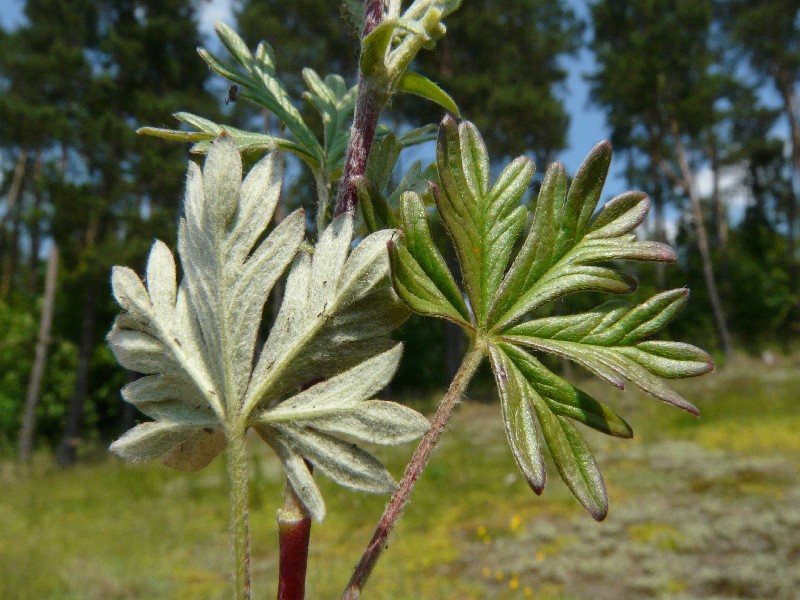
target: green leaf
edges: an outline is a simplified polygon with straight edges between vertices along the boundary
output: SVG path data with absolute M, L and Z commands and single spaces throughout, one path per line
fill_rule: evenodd
M 557 215 L 560 208 L 559 202 L 566 196 L 567 182 L 566 174 L 562 164 L 556 161 L 546 172 L 538 197 L 531 227 L 525 241 L 500 285 L 492 311 L 492 316 L 505 314 L 518 299 L 520 295 L 530 288 L 545 272 L 552 264 L 552 259 L 558 234 Z
M 545 487 L 546 477 L 544 458 L 535 425 L 535 415 L 532 403 L 530 386 L 506 354 L 493 345 L 490 349 L 490 359 L 501 401 L 503 420 L 508 441 L 515 459 L 528 484 L 537 494 L 541 494 Z
M 373 233 L 382 229 L 396 227 L 394 217 L 388 205 L 386 200 L 370 181 L 363 177 L 358 177 L 354 180 L 359 200 L 359 206 L 363 217 L 369 231 Z
M 514 457 L 532 488 L 539 493 L 544 486 L 545 477 L 536 422 L 563 479 L 580 503 L 599 521 L 607 514 L 607 498 L 604 483 L 587 444 L 572 424 L 573 420 L 611 436 L 632 437 L 631 427 L 612 410 L 546 368 L 524 348 L 552 353 L 575 361 L 621 389 L 628 380 L 658 398 L 695 414 L 696 409 L 659 379 L 700 375 L 714 368 L 706 352 L 687 344 L 647 340 L 674 317 L 688 298 L 686 289 L 660 293 L 638 307 L 615 301 L 583 314 L 533 318 L 531 314 L 565 295 L 578 292 L 631 293 L 637 285 L 634 279 L 615 268 L 614 261 L 626 260 L 671 262 L 677 258 L 671 248 L 663 244 L 639 240 L 633 232 L 649 211 L 649 199 L 641 192 L 630 192 L 610 200 L 595 214 L 611 159 L 610 145 L 602 142 L 593 149 L 569 187 L 564 167 L 559 162 L 547 169 L 527 235 L 507 269 L 519 235 L 529 216 L 525 207 L 519 205 L 534 168 L 524 156 L 510 163 L 493 186 L 490 181 L 489 157 L 479 133 L 471 123 L 445 118 L 440 126 L 437 154 L 438 187 L 433 188 L 436 207 L 458 255 L 468 306 L 461 306 L 462 296 L 431 237 L 425 205 L 417 194 L 402 195 L 400 225 L 403 235 L 390 249 L 393 281 L 399 296 L 416 312 L 445 318 L 460 324 L 478 344 L 488 349 L 501 401 L 506 432 Z
M 402 148 L 399 144 L 396 135 L 390 132 L 386 135 L 374 143 L 368 160 L 367 169 L 365 174 L 367 178 L 377 189 L 381 190 L 389 185 L 394 169 Z
M 574 426 L 565 418 L 554 414 L 548 410 L 540 398 L 533 394 L 534 404 L 544 438 L 561 478 L 579 502 L 595 520 L 602 521 L 608 515 L 608 498 L 604 481 L 588 445 Z
M 392 247 L 390 253 L 392 260 L 392 273 L 396 288 L 401 298 L 417 311 L 426 314 L 440 316 L 469 327 L 470 317 L 462 296 L 442 256 L 435 247 L 431 235 L 426 210 L 419 196 L 412 192 L 406 192 L 401 199 L 401 224 L 404 235 L 403 245 L 398 248 Z
M 538 200 L 531 229 L 521 249 L 501 283 L 488 321 L 498 332 L 523 319 L 548 302 L 568 294 L 583 291 L 614 293 L 627 293 L 635 289 L 635 281 L 595 264 L 618 260 L 673 262 L 677 259 L 674 251 L 666 244 L 639 241 L 631 231 L 641 223 L 649 209 L 649 199 L 642 193 L 628 193 L 609 201 L 594 219 L 590 221 L 608 171 L 611 153 L 609 144 L 598 144 L 583 164 L 568 191 L 563 166 L 557 163 L 548 169 Z
M 584 235 L 599 200 L 609 170 L 612 154 L 611 145 L 607 142 L 601 142 L 592 149 L 575 176 L 568 193 L 561 217 L 560 230 L 556 241 L 555 258 L 560 258 L 566 251 L 574 246 Z
M 252 68 L 253 60 L 252 56 L 244 40 L 230 27 L 222 21 L 217 21 L 214 26 L 217 36 L 234 59 L 243 67 L 249 71 Z
M 385 62 L 397 23 L 396 19 L 385 19 L 362 40 L 360 64 L 361 73 L 366 77 L 385 77 L 386 69 Z
M 245 131 L 234 127 L 217 123 L 190 113 L 180 112 L 173 115 L 176 119 L 196 129 L 196 131 L 186 131 L 144 127 L 137 130 L 138 134 L 184 142 L 194 142 L 191 152 L 205 154 L 210 150 L 213 140 L 224 132 L 232 137 L 240 152 L 258 152 L 271 151 L 278 148 L 291 152 L 307 163 L 312 170 L 319 167 L 318 159 L 313 156 L 304 148 L 295 142 L 279 137 Z
M 649 211 L 649 201 L 645 193 L 639 192 L 627 192 L 608 201 L 592 220 L 586 238 L 611 238 L 619 236 L 631 231 L 640 225 L 646 217 Z
M 416 95 L 438 104 L 457 117 L 460 117 L 460 112 L 455 102 L 450 95 L 435 83 L 429 79 L 417 73 L 406 71 L 400 79 L 396 90 Z
M 324 163 L 324 153 L 323 149 L 295 106 L 282 82 L 276 77 L 274 56 L 269 45 L 263 42 L 259 45 L 254 58 L 241 38 L 230 28 L 222 23 L 217 23 L 215 28 L 218 36 L 223 44 L 244 70 L 224 63 L 206 49 L 198 49 L 200 56 L 213 70 L 241 87 L 239 95 L 269 109 L 293 133 L 303 150 L 319 164 Z
M 545 483 L 544 465 L 534 423 L 534 413 L 549 451 L 563 480 L 576 498 L 596 520 L 602 520 L 607 514 L 608 502 L 604 482 L 587 444 L 567 419 L 554 413 L 543 398 L 522 372 L 515 361 L 502 348 L 491 346 L 490 351 L 491 362 L 500 394 L 506 431 L 515 459 L 529 484 L 536 493 L 541 493 Z
M 442 22 L 442 18 L 456 9 L 459 3 L 453 1 L 433 0 L 417 0 L 411 4 L 404 13 L 400 15 L 400 2 L 388 5 L 384 19 L 362 41 L 360 64 L 361 73 L 369 84 L 380 93 L 386 94 L 385 100 L 404 85 L 410 87 L 407 91 L 421 95 L 440 103 L 449 110 L 455 105 L 447 95 L 431 82 L 413 81 L 402 83 L 409 65 L 422 48 L 432 49 L 437 41 L 445 34 L 446 30 Z
M 509 328 L 504 334 L 504 338 L 540 350 L 550 351 L 572 360 L 622 388 L 626 378 L 657 398 L 697 415 L 697 409 L 656 377 L 672 378 L 694 376 L 709 372 L 714 367 L 710 357 L 703 351 L 690 345 L 671 342 L 642 342 L 644 338 L 654 333 L 671 320 L 685 303 L 688 297 L 688 290 L 678 289 L 658 294 L 639 306 L 631 307 L 617 303 L 608 303 L 582 315 L 551 317 L 536 319 Z
M 631 427 L 610 409 L 584 392 L 553 373 L 532 356 L 520 348 L 508 343 L 501 343 L 497 346 L 508 356 L 533 388 L 546 402 L 550 410 L 557 414 L 577 421 L 604 433 L 618 437 L 629 438 L 633 435 Z
M 434 197 L 440 214 L 455 243 L 469 300 L 479 326 L 486 324 L 488 311 L 503 276 L 515 242 L 526 221 L 527 211 L 518 204 L 532 177 L 534 168 L 529 158 L 520 157 L 506 167 L 494 185 L 490 187 L 488 154 L 480 134 L 473 124 L 465 122 L 459 126 L 451 117 L 445 117 L 440 128 L 437 159 L 441 188 L 434 188 Z
M 398 144 L 403 148 L 405 148 L 437 139 L 437 135 L 438 127 L 434 124 L 429 124 L 409 131 L 403 134 L 398 137 Z
M 323 80 L 313 69 L 305 68 L 301 74 L 309 90 L 302 95 L 319 113 L 323 123 L 324 139 L 324 164 L 329 179 L 333 179 L 333 174 L 340 172 L 343 168 L 343 163 L 349 138 L 349 123 L 354 111 L 357 90 L 357 86 L 347 87 L 343 78 L 337 75 L 329 75 Z

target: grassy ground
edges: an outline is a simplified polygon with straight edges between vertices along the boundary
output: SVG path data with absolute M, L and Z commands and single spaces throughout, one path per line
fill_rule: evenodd
M 703 410 L 700 421 L 631 392 L 620 393 L 586 380 L 584 387 L 599 397 L 609 398 L 631 422 L 638 436 L 630 442 L 589 435 L 609 487 L 611 512 L 601 525 L 583 513 L 554 474 L 542 498 L 535 497 L 519 476 L 507 448 L 496 404 L 465 403 L 460 409 L 364 594 L 365 599 L 666 598 L 797 598 L 800 588 L 800 415 L 797 392 L 800 387 L 800 358 L 767 367 L 762 362 L 741 360 L 717 374 L 677 386 Z M 9 463 L 0 464 L 0 599 L 213 599 L 230 597 L 227 482 L 221 460 L 199 474 L 183 475 L 156 465 L 132 467 L 106 457 L 67 472 L 54 470 L 43 455 L 26 475 Z M 337 598 L 387 499 L 353 494 L 322 481 L 330 517 L 313 530 L 308 598 Z M 276 563 L 274 516 L 283 486 L 279 464 L 254 443 L 253 543 L 254 598 L 274 598 Z M 411 450 L 411 446 L 379 453 L 398 476 Z

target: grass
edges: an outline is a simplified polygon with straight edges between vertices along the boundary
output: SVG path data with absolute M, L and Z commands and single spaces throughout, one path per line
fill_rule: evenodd
M 585 516 L 553 472 L 543 497 L 534 497 L 518 473 L 507 448 L 497 405 L 468 402 L 461 406 L 363 595 L 368 599 L 773 598 L 793 598 L 800 586 L 800 411 L 797 404 L 800 375 L 800 357 L 767 367 L 757 361 L 740 359 L 720 373 L 678 386 L 704 413 L 700 420 L 687 416 L 633 392 L 617 392 L 589 379 L 581 383 L 585 390 L 609 401 L 629 418 L 638 437 L 625 441 L 587 433 L 609 485 L 611 512 L 602 525 Z M 103 456 L 64 473 L 54 469 L 48 456 L 40 455 L 26 474 L 9 462 L 0 465 L 0 599 L 213 599 L 230 597 L 227 485 L 222 460 L 198 474 L 180 474 L 157 465 L 131 466 Z M 308 598 L 337 598 L 387 499 L 354 494 L 321 479 L 329 517 L 312 529 Z M 274 518 L 284 484 L 278 462 L 253 442 L 253 563 L 255 599 L 274 596 L 277 563 Z M 376 450 L 398 477 L 412 447 Z

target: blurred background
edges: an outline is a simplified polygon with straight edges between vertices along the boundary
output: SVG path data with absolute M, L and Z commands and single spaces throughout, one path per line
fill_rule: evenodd
M 796 0 L 465 0 L 435 52 L 422 54 L 415 68 L 442 85 L 483 132 L 497 170 L 519 153 L 531 155 L 538 169 L 531 202 L 548 163 L 560 159 L 572 174 L 595 142 L 610 138 L 616 155 L 602 201 L 632 188 L 648 192 L 654 206 L 641 234 L 674 245 L 679 263 L 628 267 L 640 282 L 636 300 L 671 287 L 690 286 L 693 299 L 665 335 L 702 346 L 716 357 L 717 374 L 678 386 L 705 414 L 699 422 L 634 394 L 608 391 L 565 363 L 550 365 L 625 408 L 639 436 L 632 443 L 591 437 L 609 482 L 612 508 L 608 523 L 593 525 L 554 478 L 544 500 L 534 498 L 517 475 L 507 450 L 488 373 L 476 381 L 449 440 L 433 463 L 371 587 L 374 598 L 733 598 L 795 598 L 800 581 L 800 490 L 797 479 L 800 445 L 797 391 L 800 380 L 800 277 L 797 246 L 800 173 L 800 2 Z M 186 111 L 252 130 L 278 129 L 279 123 L 245 101 L 228 102 L 228 84 L 209 72 L 195 51 L 201 45 L 221 53 L 212 24 L 223 18 L 253 46 L 265 38 L 276 51 L 278 71 L 302 110 L 302 66 L 356 80 L 357 39 L 336 0 L 0 0 L 0 598 L 225 598 L 228 593 L 226 482 L 219 463 L 199 475 L 176 474 L 158 466 L 130 467 L 106 456 L 107 443 L 144 417 L 119 397 L 119 388 L 136 375 L 120 370 L 103 340 L 117 311 L 108 280 L 113 264 L 130 265 L 140 272 L 154 237 L 174 246 L 187 158 L 186 146 L 134 134 L 140 126 L 175 127 L 172 112 Z M 336 597 L 385 502 L 325 487 L 332 517 L 314 532 L 309 597 Z M 407 343 L 402 369 L 387 394 L 429 413 L 464 353 L 458 329 L 412 317 L 396 335 Z M 272 520 L 282 484 L 278 465 L 254 448 L 255 577 L 262 590 L 271 590 L 276 561 Z M 412 96 L 396 97 L 383 120 L 400 130 L 440 120 L 440 109 Z M 285 184 L 287 209 L 302 204 L 313 210 L 313 191 L 303 169 L 291 164 Z M 432 161 L 432 143 L 403 154 L 396 176 L 413 160 Z M 562 300 L 562 311 L 591 308 L 600 298 L 584 296 Z M 411 450 L 406 448 L 382 454 L 397 475 Z

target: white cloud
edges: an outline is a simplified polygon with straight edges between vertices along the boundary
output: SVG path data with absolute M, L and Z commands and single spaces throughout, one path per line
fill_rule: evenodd
M 750 203 L 750 196 L 745 181 L 746 170 L 744 165 L 733 165 L 721 169 L 719 180 L 720 192 L 727 207 L 729 219 L 735 223 L 741 220 L 747 207 Z M 706 167 L 697 173 L 695 182 L 697 190 L 701 197 L 710 197 L 713 192 L 713 172 L 710 168 Z

